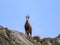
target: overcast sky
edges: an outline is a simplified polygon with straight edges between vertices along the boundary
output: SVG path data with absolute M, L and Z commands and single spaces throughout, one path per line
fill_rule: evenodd
M 56 37 L 59 33 L 60 35 L 60 0 L 0 0 L 0 25 L 5 26 L 3 27 L 8 27 L 10 29 L 16 30 L 17 31 L 25 33 L 24 32 L 24 26 L 26 18 L 25 19 L 26 15 L 29 15 L 30 16 L 30 20 L 29 21 L 33 29 L 32 28 L 32 32 L 33 34 L 31 35 L 36 36 L 37 35 L 41 37 L 41 38 L 48 37 Z

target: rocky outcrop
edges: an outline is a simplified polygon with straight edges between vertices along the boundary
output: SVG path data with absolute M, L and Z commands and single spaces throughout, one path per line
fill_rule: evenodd
M 0 45 L 60 45 L 60 35 L 55 38 L 43 38 L 42 40 L 39 36 L 29 37 L 31 36 L 26 36 L 24 33 L 12 30 L 11 30 L 0 25 Z
M 0 26 L 0 45 L 34 45 L 32 42 L 27 39 L 27 36 L 20 32 L 14 31 L 15 30 L 10 30 L 7 28 Z

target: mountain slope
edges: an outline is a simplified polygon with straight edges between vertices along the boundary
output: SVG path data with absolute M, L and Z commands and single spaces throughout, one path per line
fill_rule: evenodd
M 38 36 L 31 37 L 24 34 L 24 33 L 12 30 L 11 30 L 0 25 L 0 45 L 60 45 L 60 34 L 55 38 L 49 38 L 51 37 L 47 38 L 40 39 L 40 37 Z
M 11 30 L 7 29 L 9 28 L 5 28 L 1 26 L 0 27 L 0 45 L 33 45 L 33 43 L 28 40 L 26 35 L 23 34 L 23 33 Z

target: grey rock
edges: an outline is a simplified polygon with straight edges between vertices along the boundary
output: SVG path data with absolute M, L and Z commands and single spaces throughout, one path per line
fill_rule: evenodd
M 4 26 L 0 26 L 0 45 L 35 45 L 30 41 L 28 40 L 26 34 L 25 36 L 22 32 L 18 32 L 13 30 L 10 30 L 7 28 L 2 27 Z
M 36 42 L 33 38 L 33 37 L 25 35 L 24 33 L 13 30 L 11 30 L 0 25 L 0 45 L 42 45 L 43 42 L 47 43 L 44 45 L 60 45 L 60 34 L 55 38 L 51 38 L 41 39 L 40 38 L 41 42 Z

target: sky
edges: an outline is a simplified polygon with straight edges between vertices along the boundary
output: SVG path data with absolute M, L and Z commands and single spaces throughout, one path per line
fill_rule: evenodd
M 14 30 L 21 32 L 25 33 L 23 32 L 25 32 L 24 27 L 25 22 L 26 20 L 26 16 L 29 15 L 30 17 L 29 21 L 32 27 L 32 36 L 40 36 L 42 38 L 49 37 L 53 38 L 57 36 L 59 33 L 60 35 L 60 0 L 0 0 L 0 25 L 5 26 L 3 27 L 8 27 L 9 29 Z

